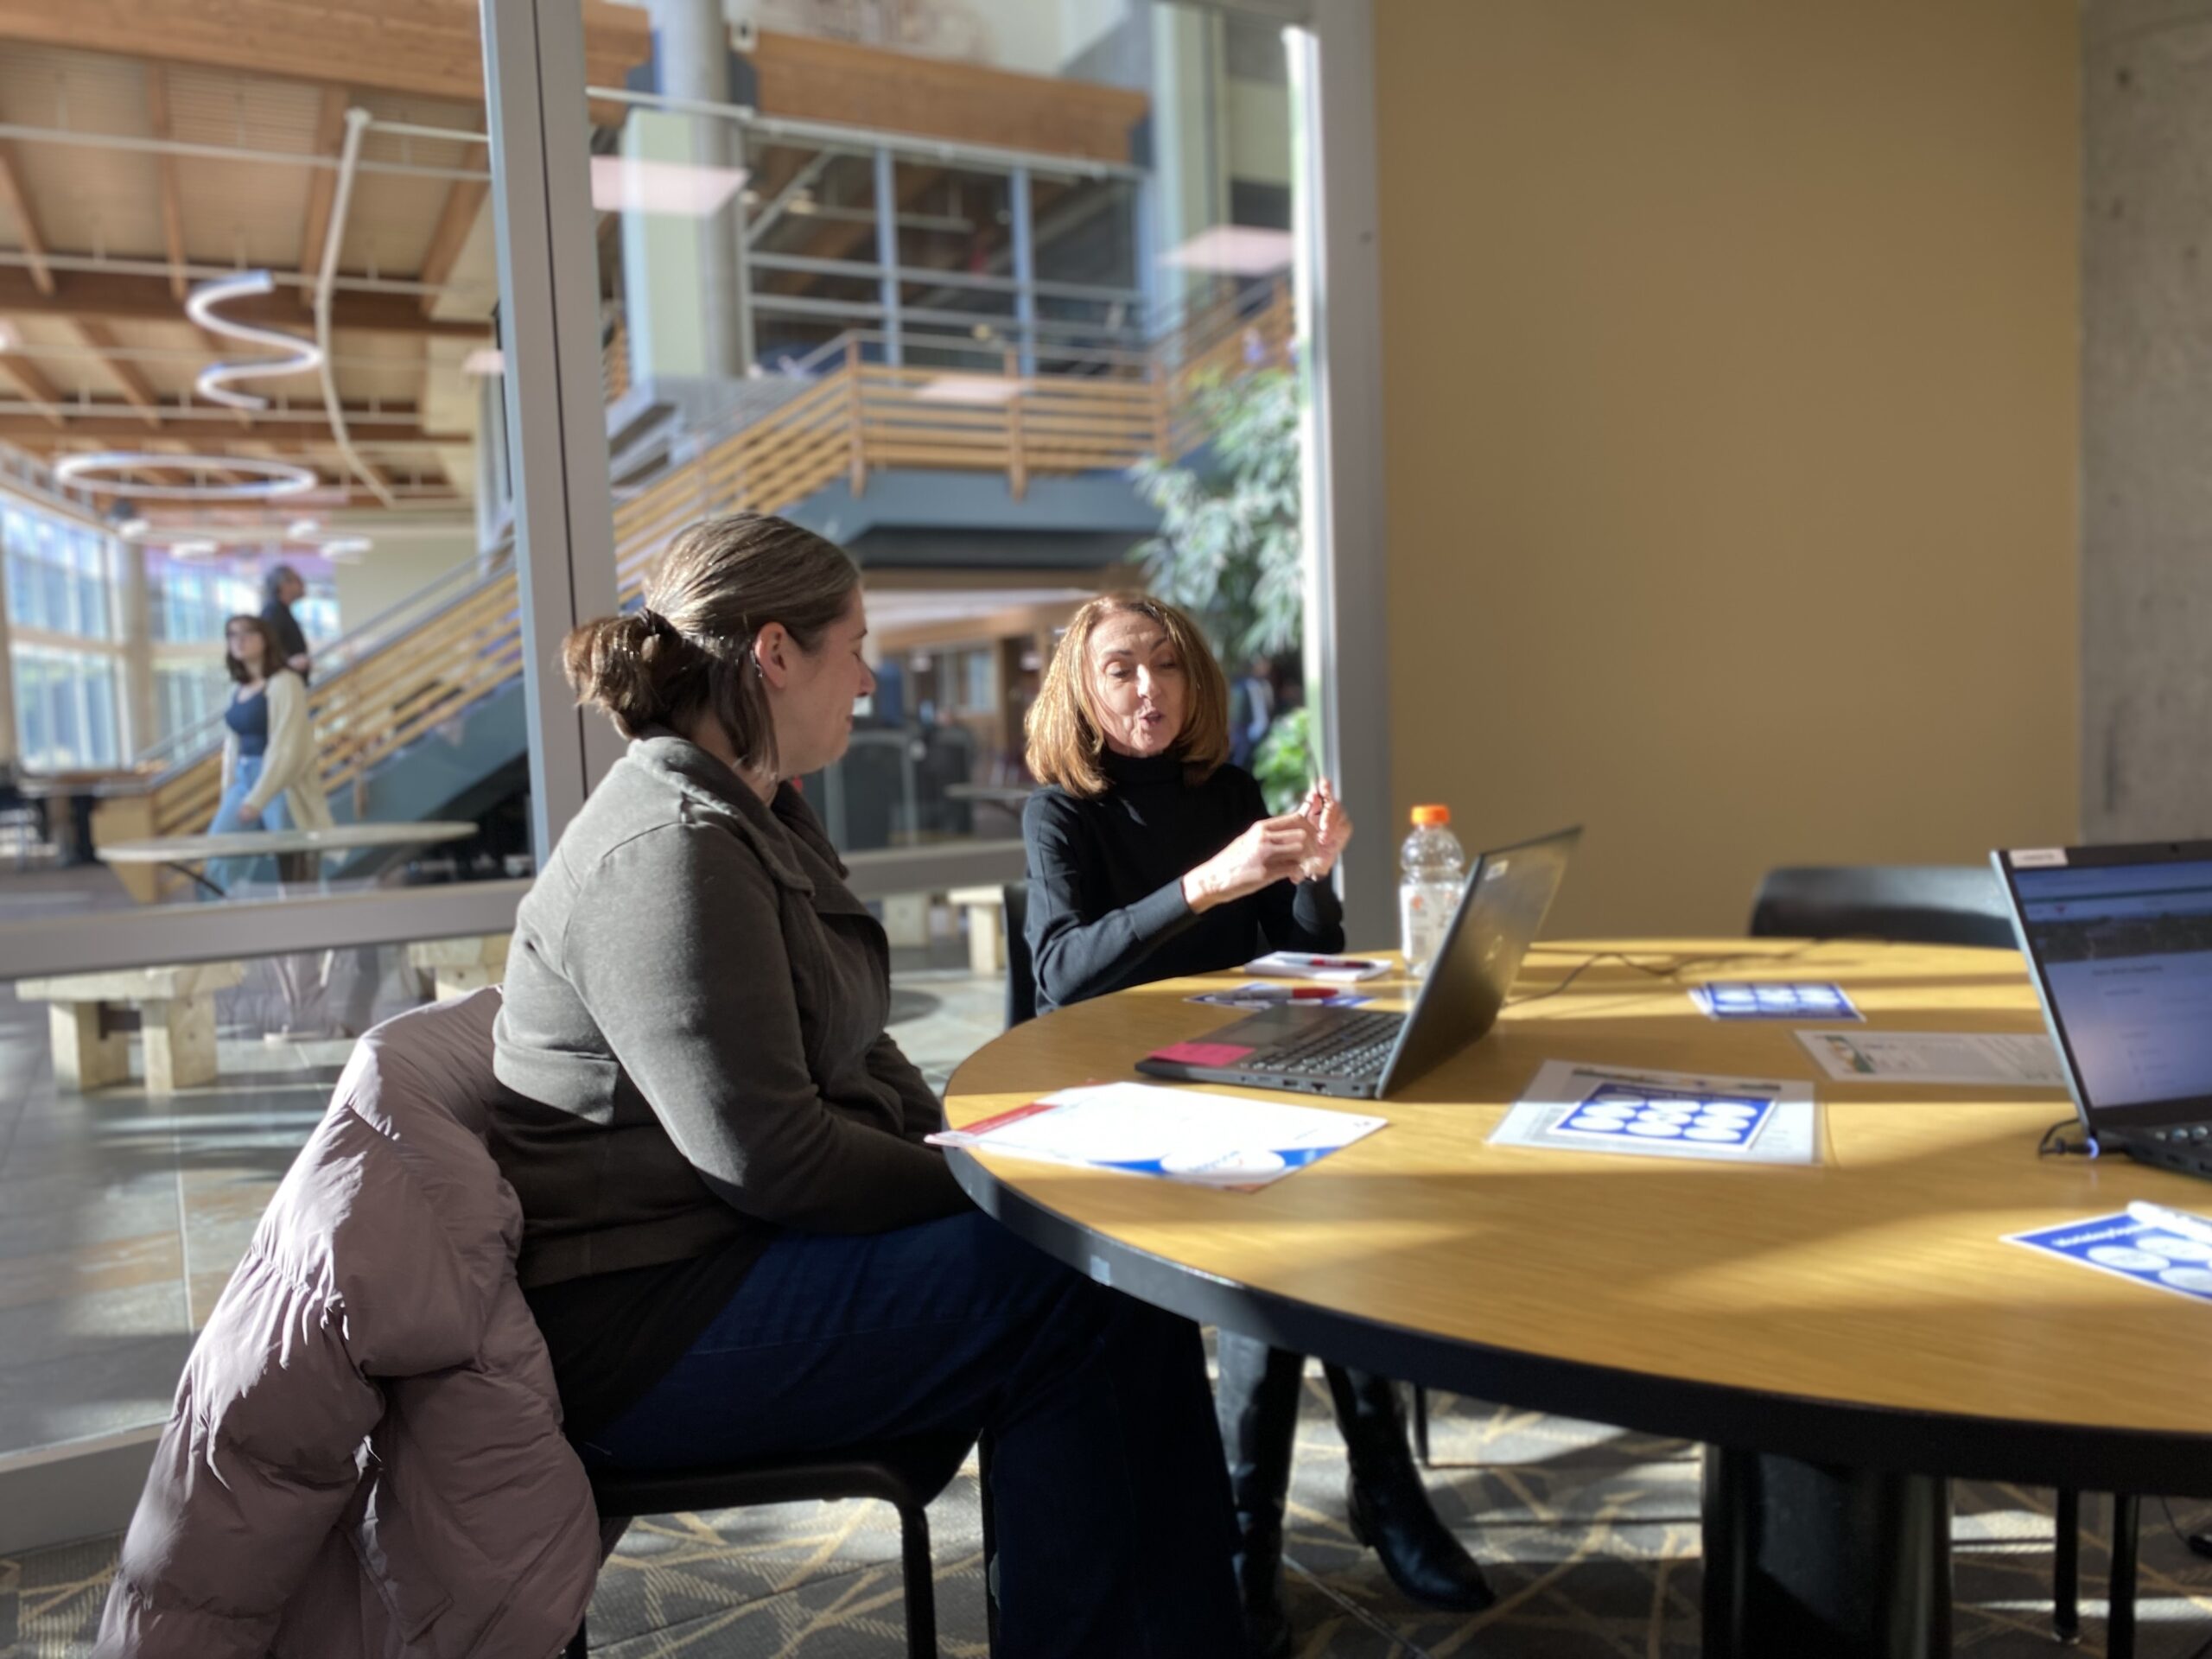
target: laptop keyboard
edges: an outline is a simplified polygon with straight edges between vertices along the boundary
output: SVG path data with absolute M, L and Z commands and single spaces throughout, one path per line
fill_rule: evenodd
M 1395 1043 L 1406 1016 L 1395 1013 L 1376 1011 L 1356 1014 L 1297 1039 L 1259 1050 L 1242 1062 L 1239 1069 L 1292 1076 L 1354 1076 L 1379 1072 Z

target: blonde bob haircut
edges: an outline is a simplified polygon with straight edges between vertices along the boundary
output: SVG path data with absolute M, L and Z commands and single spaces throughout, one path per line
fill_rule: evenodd
M 1185 672 L 1189 695 L 1185 725 L 1168 752 L 1184 761 L 1192 782 L 1202 781 L 1226 760 L 1229 752 L 1227 685 L 1224 673 L 1200 628 L 1181 609 L 1146 594 L 1122 591 L 1086 601 L 1071 620 L 1046 669 L 1039 693 L 1026 718 L 1027 765 L 1036 779 L 1083 798 L 1096 798 L 1111 787 L 1102 762 L 1106 743 L 1094 711 L 1090 686 L 1090 639 L 1101 624 L 1116 614 L 1141 614 L 1161 626 Z

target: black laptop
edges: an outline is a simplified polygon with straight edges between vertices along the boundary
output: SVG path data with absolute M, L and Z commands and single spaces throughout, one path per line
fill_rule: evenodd
M 1580 834 L 1580 827 L 1478 856 L 1435 959 L 1410 1014 L 1287 1005 L 1247 1017 L 1138 1061 L 1137 1070 L 1151 1076 L 1366 1098 L 1381 1098 L 1484 1036 L 1491 1028 L 1554 899 Z
M 2212 1177 L 2212 841 L 2005 851 L 1992 856 L 2012 906 L 2015 930 L 2061 1055 L 2084 1130 L 2100 1150 L 2120 1150 L 2144 1161 Z

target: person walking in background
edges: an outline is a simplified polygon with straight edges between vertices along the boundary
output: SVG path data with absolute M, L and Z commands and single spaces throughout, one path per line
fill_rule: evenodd
M 1248 771 L 1273 721 L 1274 700 L 1270 667 L 1266 658 L 1256 655 L 1250 659 L 1245 673 L 1236 679 L 1230 688 L 1229 764 Z
M 1297 810 L 1270 817 L 1253 776 L 1233 764 L 1226 677 L 1194 621 L 1179 609 L 1146 594 L 1117 593 L 1086 601 L 1071 621 L 1027 718 L 1027 766 L 1042 785 L 1024 807 L 1031 949 L 1039 1013 L 1166 978 L 1232 969 L 1269 949 L 1337 952 L 1344 948 L 1343 910 L 1328 880 L 1354 828 L 1329 781 L 1319 781 Z M 1253 1337 L 1219 1332 L 1217 1407 L 1241 1536 L 1237 1567 L 1249 1649 L 1255 1659 L 1281 1659 L 1294 1645 L 1282 1588 L 1282 1527 L 1306 1358 Z M 1435 1512 L 1409 1452 L 1394 1381 L 1330 1363 L 1325 1369 L 1348 1460 L 1347 1519 L 1405 1595 L 1432 1605 L 1474 1611 L 1494 1599 L 1478 1567 Z
M 268 626 L 279 650 L 276 660 L 297 673 L 303 684 L 310 676 L 310 655 L 306 638 L 290 607 L 306 594 L 306 585 L 293 566 L 279 563 L 269 571 L 264 579 L 261 620 Z
M 319 757 L 312 728 L 305 682 L 284 660 L 280 643 L 264 618 L 240 614 L 226 622 L 226 661 L 235 690 L 225 715 L 221 798 L 208 833 L 328 827 L 334 821 L 319 779 Z M 254 861 L 248 858 L 209 861 L 207 880 L 228 893 L 247 877 Z

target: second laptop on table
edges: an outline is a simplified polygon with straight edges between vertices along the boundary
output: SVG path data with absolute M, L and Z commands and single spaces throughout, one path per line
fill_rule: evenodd
M 1478 856 L 1439 950 L 1409 1014 L 1287 1005 L 1256 1014 L 1143 1058 L 1136 1068 L 1149 1076 L 1379 1099 L 1483 1037 L 1493 1026 L 1528 950 L 1543 923 L 1581 833 L 1578 827 Z

